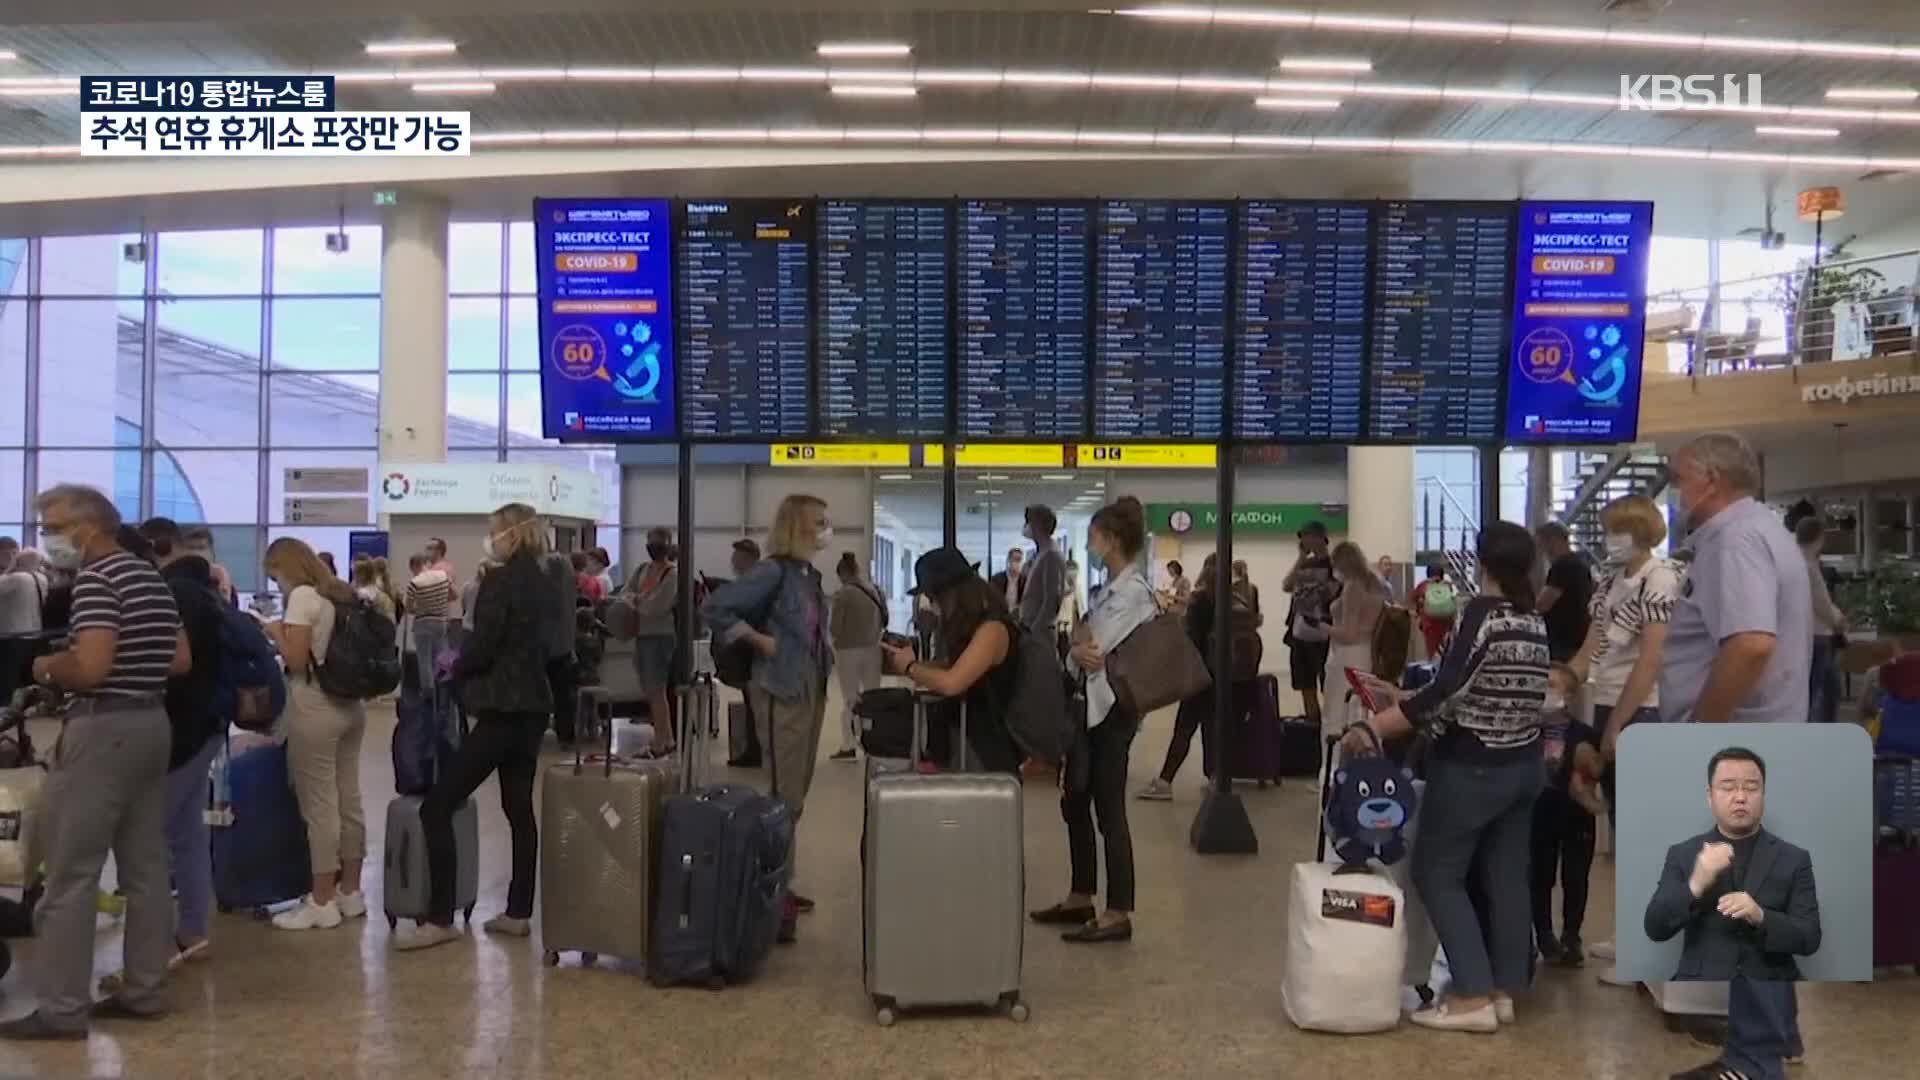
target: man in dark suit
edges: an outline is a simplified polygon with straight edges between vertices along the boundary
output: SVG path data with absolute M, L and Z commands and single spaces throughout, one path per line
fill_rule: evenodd
M 1766 763 L 1750 750 L 1732 746 L 1715 754 L 1708 764 L 1709 804 L 1716 822 L 1715 829 L 1672 846 L 1644 919 L 1647 936 L 1659 943 L 1684 933 L 1684 945 L 1675 980 L 1729 980 L 1728 1035 L 1721 1059 L 1674 1076 L 1674 1080 L 1779 1080 L 1798 1026 L 1793 982 L 1800 977 L 1795 957 L 1810 955 L 1820 949 L 1821 928 L 1812 862 L 1809 853 L 1763 829 Z

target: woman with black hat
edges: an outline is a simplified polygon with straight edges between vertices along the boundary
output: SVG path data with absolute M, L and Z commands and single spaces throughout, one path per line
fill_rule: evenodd
M 1003 709 L 1014 691 L 1013 647 L 1019 630 L 1001 592 L 979 576 L 977 564 L 972 564 L 955 548 L 940 548 L 923 555 L 915 564 L 916 585 L 909 594 L 927 599 L 938 616 L 937 638 L 945 665 L 917 658 L 912 648 L 883 644 L 889 671 L 909 678 L 916 686 L 945 697 L 964 700 L 968 747 L 987 771 L 1018 773 L 1020 756 L 1006 728 Z

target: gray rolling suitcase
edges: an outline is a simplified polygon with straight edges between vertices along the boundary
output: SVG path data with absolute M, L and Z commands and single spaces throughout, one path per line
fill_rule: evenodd
M 1020 781 L 1012 775 L 969 772 L 932 774 L 876 769 L 866 781 L 863 908 L 865 984 L 881 1025 L 890 1025 L 903 1008 L 975 1005 L 1005 1008 L 1013 1019 L 1024 1022 L 1029 1012 L 1020 995 L 1024 926 L 1023 796 Z M 924 742 L 925 698 L 916 698 L 914 755 L 917 760 Z
M 420 816 L 422 796 L 399 796 L 387 806 L 382 901 L 390 929 L 397 927 L 399 919 L 423 920 L 429 913 L 431 884 L 425 835 Z M 455 811 L 452 820 L 456 849 L 456 881 L 455 904 L 470 924 L 477 897 L 478 839 L 477 808 L 470 798 Z
M 540 864 L 541 932 L 546 964 L 557 965 L 563 952 L 578 951 L 584 965 L 593 965 L 602 954 L 642 964 L 648 959 L 663 797 L 675 782 L 677 770 L 673 762 L 622 759 L 612 753 L 613 728 L 604 716 L 596 737 L 606 740 L 606 751 L 583 758 L 577 748 L 573 764 L 552 766 L 546 772 L 542 791 Z M 587 687 L 581 691 L 583 707 L 588 700 Z

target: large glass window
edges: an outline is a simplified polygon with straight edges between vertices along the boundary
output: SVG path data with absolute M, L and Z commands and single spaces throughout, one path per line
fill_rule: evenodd
M 291 368 L 312 371 L 378 371 L 380 364 L 380 299 L 376 298 L 275 299 L 272 306 L 272 360 L 274 368 Z
M 502 290 L 502 254 L 501 247 L 502 225 L 497 222 L 462 222 L 452 224 L 449 231 L 448 256 L 449 290 L 455 294 L 479 293 L 496 294 Z
M 158 252 L 157 276 L 159 293 L 164 296 L 207 295 L 258 295 L 262 290 L 262 259 L 265 233 L 259 229 L 163 233 L 158 236 L 156 248 Z
M 260 373 L 259 349 L 261 301 L 253 300 L 184 301 L 158 307 L 159 328 L 154 357 L 154 422 L 157 443 L 170 447 L 255 447 L 259 445 Z M 199 333 L 183 331 L 182 326 L 195 326 Z
M 328 251 L 327 236 L 339 230 L 332 227 L 276 229 L 273 236 L 273 293 L 278 294 L 367 294 L 377 296 L 380 291 L 382 234 L 378 226 L 349 226 L 344 230 L 349 247 L 345 252 Z
M 47 237 L 41 241 L 40 293 L 49 296 L 136 296 L 145 292 L 145 266 L 143 262 L 126 258 L 128 246 L 139 244 L 142 238 L 136 234 L 66 237 Z
M 22 446 L 25 442 L 26 329 L 29 306 L 26 296 L 29 277 L 26 271 L 27 240 L 0 238 L 0 446 Z M 0 517 L 9 513 L 0 503 Z
M 140 305 L 108 300 L 46 300 L 41 303 L 39 350 L 42 377 L 39 381 L 38 405 L 41 443 L 47 446 L 114 446 L 120 442 L 115 423 L 123 421 L 138 429 L 142 421 L 144 327 L 138 315 Z

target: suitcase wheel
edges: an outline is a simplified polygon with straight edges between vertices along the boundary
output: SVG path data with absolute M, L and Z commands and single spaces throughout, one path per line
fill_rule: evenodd
M 475 904 L 470 904 L 465 907 L 463 912 L 466 925 L 470 928 Z
M 543 957 L 545 965 L 549 967 L 557 967 L 560 961 L 560 954 L 554 950 L 546 950 Z
M 397 931 L 398 917 L 390 913 L 387 916 L 390 932 Z
M 1030 1017 L 1030 1011 L 1028 1005 L 1022 1001 L 1016 1000 L 1010 1004 L 1008 1011 L 1008 1017 L 1017 1023 L 1026 1023 Z
M 897 1019 L 897 1014 L 894 1008 L 888 1005 L 881 1005 L 876 1008 L 876 1020 L 880 1027 L 891 1027 Z
M 707 989 L 712 992 L 718 992 L 723 991 L 726 987 L 726 980 L 722 975 L 715 973 L 708 976 L 705 984 Z
M 580 956 L 583 968 L 595 965 L 598 959 L 598 954 L 594 952 L 582 952 Z

